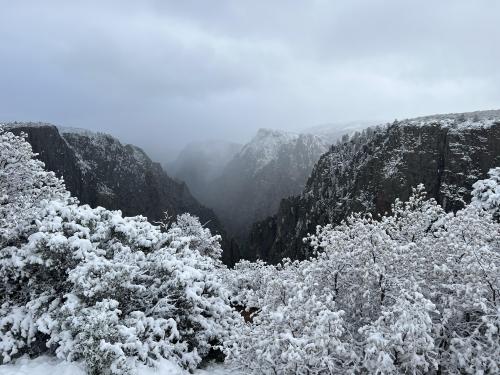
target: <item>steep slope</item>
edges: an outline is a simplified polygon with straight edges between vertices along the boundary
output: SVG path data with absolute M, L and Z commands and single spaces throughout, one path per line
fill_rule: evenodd
M 407 199 L 413 187 L 420 183 L 424 184 L 430 196 L 436 199 L 446 210 L 457 210 L 470 200 L 469 193 L 473 182 L 484 177 L 489 169 L 500 165 L 500 111 L 486 111 L 463 114 L 439 115 L 407 120 L 367 131 L 347 142 L 332 147 L 317 163 L 301 195 L 283 200 L 276 215 L 254 225 L 250 235 L 250 251 L 257 256 L 272 262 L 278 262 L 284 257 L 302 259 L 309 256 L 308 248 L 301 239 L 308 233 L 314 233 L 316 225 L 340 222 L 353 212 L 368 212 L 379 214 L 390 210 L 390 204 L 396 198 Z
M 327 144 L 320 138 L 313 135 L 295 134 L 272 130 L 260 129 L 255 137 L 247 144 L 241 150 L 225 168 L 221 177 L 215 180 L 211 188 L 211 200 L 208 205 L 213 208 L 231 234 L 244 241 L 253 222 L 264 218 L 276 212 L 281 199 L 298 193 L 302 190 L 314 164 L 327 149 Z
M 63 128 L 59 131 L 54 125 L 39 123 L 11 123 L 6 126 L 15 133 L 26 132 L 28 141 L 49 170 L 64 178 L 68 190 L 82 202 L 93 207 L 100 206 L 110 209 L 119 209 L 127 216 L 144 215 L 152 222 L 162 220 L 166 211 L 171 217 L 186 212 L 194 214 L 215 233 L 225 234 L 220 223 L 212 210 L 201 205 L 191 194 L 185 184 L 175 181 L 166 174 L 158 163 L 154 163 L 140 148 L 132 145 L 123 145 L 115 138 L 106 134 Z M 229 264 L 233 262 L 234 247 L 224 234 L 224 260 Z
M 242 145 L 237 143 L 222 141 L 206 141 L 204 142 L 197 142 L 188 144 L 180 153 L 176 160 L 170 164 L 168 169 L 169 173 L 180 180 L 185 182 L 194 196 L 203 203 L 207 204 L 209 193 L 207 186 L 213 182 L 215 178 L 219 177 L 228 163 L 241 149 Z

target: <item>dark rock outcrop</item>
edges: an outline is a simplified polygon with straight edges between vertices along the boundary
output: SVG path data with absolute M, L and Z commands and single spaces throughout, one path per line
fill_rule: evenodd
M 172 217 L 185 212 L 195 215 L 214 233 L 223 235 L 224 263 L 233 264 L 238 256 L 234 242 L 228 240 L 222 227 L 213 211 L 203 206 L 193 197 L 184 183 L 178 182 L 169 177 L 158 163 L 154 163 L 140 148 L 132 145 L 123 145 L 115 138 L 107 134 L 61 130 L 51 124 L 29 123 L 13 123 L 6 126 L 16 134 L 27 133 L 27 140 L 49 170 L 53 171 L 64 179 L 67 189 L 84 204 L 88 204 L 93 207 L 100 206 L 113 210 L 120 209 L 125 216 L 144 215 L 152 222 L 163 220 L 165 211 Z
M 368 212 L 377 215 L 390 211 L 394 199 L 407 200 L 413 188 L 420 183 L 424 184 L 429 196 L 435 199 L 449 212 L 462 208 L 470 199 L 471 186 L 477 180 L 486 177 L 489 169 L 500 165 L 500 122 L 498 113 L 493 113 L 497 119 L 491 119 L 490 112 L 453 115 L 404 121 L 366 132 L 356 138 L 333 147 L 321 157 L 315 167 L 303 193 L 299 196 L 282 200 L 277 214 L 253 225 L 250 237 L 250 251 L 265 260 L 275 263 L 286 257 L 294 259 L 303 259 L 310 256 L 309 247 L 302 240 L 309 233 L 314 233 L 317 225 L 338 224 L 353 212 Z M 476 117 L 482 114 L 488 118 L 482 122 Z

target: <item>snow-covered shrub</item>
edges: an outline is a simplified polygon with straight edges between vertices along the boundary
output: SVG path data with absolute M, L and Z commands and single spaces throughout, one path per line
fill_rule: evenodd
M 268 293 L 279 293 L 275 284 L 281 281 L 275 277 L 277 268 L 273 265 L 269 265 L 260 260 L 253 262 L 242 260 L 236 264 L 234 268 L 230 270 L 226 270 L 224 277 L 227 285 L 230 290 L 232 303 L 239 306 L 250 308 L 261 306 L 265 301 L 269 300 Z M 281 269 L 280 265 L 276 266 Z
M 187 214 L 183 214 L 178 217 L 176 221 L 172 224 L 173 228 L 177 228 L 183 235 L 190 238 L 191 247 L 194 248 L 202 255 L 208 256 L 215 259 L 220 259 L 222 255 L 222 250 L 220 245 L 221 235 L 212 236 L 209 229 L 202 226 L 197 218 Z
M 35 158 L 30 145 L 24 138 L 5 131 L 0 126 L 0 248 L 9 242 L 14 243 L 22 236 L 29 231 L 40 202 L 57 199 L 70 202 L 70 194 L 65 190 L 64 183 L 51 172 L 43 171 L 43 163 Z
M 17 167 L 9 171 L 3 167 L 1 185 L 7 196 L 2 202 L 2 241 L 0 249 L 0 361 L 5 362 L 25 353 L 34 356 L 44 353 L 70 360 L 83 360 L 92 374 L 132 374 L 138 362 L 153 366 L 163 358 L 172 359 L 185 368 L 193 369 L 227 336 L 238 317 L 229 306 L 229 296 L 219 274 L 225 269 L 219 259 L 221 251 L 217 236 L 213 236 L 193 217 L 183 214 L 168 229 L 152 225 L 143 217 L 122 217 L 120 212 L 80 205 L 70 199 L 61 182 L 51 174 L 43 171 L 43 164 L 34 161 L 30 147 L 20 138 L 1 132 L 0 153 L 3 166 L 16 163 Z M 16 226 L 8 224 L 8 214 L 16 215 Z
M 361 328 L 360 333 L 365 334 L 363 367 L 371 373 L 426 373 L 438 366 L 435 360 L 436 352 L 433 334 L 432 315 L 438 313 L 435 309 L 435 305 L 417 291 L 407 291 L 403 289 L 393 304 L 384 306 L 380 317 L 372 323 Z
M 226 342 L 228 360 L 253 373 L 283 374 L 338 373 L 426 373 L 436 371 L 452 373 L 497 373 L 500 366 L 500 226 L 490 213 L 472 204 L 455 214 L 445 212 L 435 201 L 426 199 L 423 187 L 419 186 L 408 202 L 395 201 L 391 214 L 376 221 L 369 216 L 354 215 L 341 225 L 319 227 L 317 233 L 308 239 L 318 256 L 303 262 L 286 263 L 276 267 L 257 265 L 254 280 L 249 272 L 244 273 L 245 284 L 254 291 L 243 290 L 238 297 L 245 301 L 253 301 L 260 310 L 253 322 L 242 325 L 239 332 Z M 234 283 L 241 283 L 242 276 L 235 270 Z
M 488 173 L 489 178 L 477 181 L 473 186 L 472 197 L 472 203 L 490 212 L 496 219 L 500 219 L 500 167 L 491 169 Z
M 314 286 L 304 283 L 304 271 L 310 263 L 285 260 L 283 264 L 272 266 L 260 261 L 253 263 L 246 261 L 239 262 L 233 269 L 226 271 L 231 275 L 225 278 L 231 287 L 233 302 L 247 308 L 259 308 L 253 317 L 253 324 L 240 324 L 225 344 L 228 362 L 246 371 L 257 374 L 301 374 L 313 370 L 318 373 L 338 373 L 347 368 L 346 363 L 352 363 L 356 356 L 347 343 L 342 341 L 342 337 L 346 333 L 343 318 L 344 312 L 337 308 L 332 293 L 321 295 L 316 294 Z
M 280 274 L 276 274 L 277 277 L 268 290 L 269 303 L 263 305 L 254 317 L 252 324 L 242 324 L 232 337 L 225 342 L 228 355 L 227 361 L 231 362 L 245 370 L 257 374 L 274 374 L 343 373 L 356 358 L 356 355 L 350 347 L 349 343 L 342 339 L 346 333 L 343 317 L 344 312 L 337 309 L 332 295 L 316 296 L 309 287 L 299 291 L 298 284 L 287 283 L 280 279 Z

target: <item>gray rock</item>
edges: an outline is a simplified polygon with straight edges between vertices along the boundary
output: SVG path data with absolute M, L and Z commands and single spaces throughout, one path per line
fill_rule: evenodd
M 424 184 L 429 196 L 435 199 L 448 211 L 458 210 L 470 201 L 471 186 L 475 181 L 486 177 L 489 169 L 500 165 L 500 117 L 498 111 L 490 111 L 466 114 L 434 116 L 398 122 L 357 135 L 347 142 L 332 147 L 317 163 L 301 195 L 282 200 L 277 214 L 253 225 L 249 241 L 249 251 L 257 257 L 275 263 L 286 257 L 294 259 L 303 259 L 310 256 L 310 249 L 302 240 L 309 233 L 314 233 L 317 225 L 338 224 L 353 212 L 369 212 L 377 216 L 389 211 L 395 198 L 407 200 L 413 188 L 420 183 Z

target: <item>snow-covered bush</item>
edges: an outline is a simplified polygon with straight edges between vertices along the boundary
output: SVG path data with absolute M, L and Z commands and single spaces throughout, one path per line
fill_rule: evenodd
M 3 199 L 0 207 L 2 236 L 0 251 L 0 346 L 1 362 L 7 362 L 20 355 L 52 354 L 68 360 L 84 360 L 90 374 L 132 374 L 138 362 L 153 366 L 163 358 L 172 359 L 185 368 L 193 369 L 227 336 L 238 317 L 229 306 L 229 295 L 222 283 L 220 274 L 224 267 L 219 259 L 221 252 L 219 241 L 193 217 L 187 214 L 181 216 L 168 228 L 152 225 L 143 217 L 122 217 L 121 212 L 79 205 L 70 198 L 61 181 L 52 174 L 43 171 L 43 164 L 34 160 L 31 149 L 23 139 L 6 132 L 0 134 L 1 183 Z M 15 225 L 9 224 L 11 217 L 15 218 Z
M 490 212 L 496 219 L 500 219 L 500 167 L 491 169 L 488 173 L 489 178 L 477 181 L 473 186 L 472 197 L 472 203 Z
M 419 186 L 408 202 L 395 201 L 391 214 L 376 221 L 369 216 L 355 215 L 339 226 L 318 227 L 317 234 L 308 239 L 318 256 L 303 262 L 286 263 L 276 267 L 257 265 L 253 282 L 250 272 L 243 273 L 246 285 L 254 291 L 242 290 L 238 298 L 244 303 L 258 304 L 259 311 L 253 322 L 244 325 L 226 343 L 228 360 L 253 373 L 278 374 L 345 373 L 426 373 L 436 371 L 452 373 L 497 373 L 500 369 L 500 226 L 490 213 L 472 204 L 455 214 L 445 212 L 435 201 L 426 199 L 423 187 Z M 233 284 L 241 284 L 242 274 L 235 271 Z
M 57 199 L 69 202 L 71 199 L 69 193 L 65 190 L 64 183 L 51 172 L 43 171 L 43 163 L 35 158 L 30 145 L 24 138 L 5 131 L 0 126 L 0 248 L 9 242 L 14 243 L 28 232 L 41 202 Z
M 384 305 L 380 317 L 375 321 L 361 328 L 360 331 L 365 337 L 363 351 L 364 357 L 362 363 L 364 368 L 371 373 L 428 373 L 432 369 L 437 368 L 435 343 L 433 336 L 432 314 L 438 314 L 433 303 L 428 300 L 418 291 L 407 291 L 403 289 L 392 304 Z
M 332 295 L 324 296 L 317 296 L 309 291 L 303 290 L 296 290 L 297 294 L 287 294 L 281 284 L 281 288 L 277 289 L 272 298 L 275 302 L 264 305 L 254 317 L 252 324 L 243 324 L 240 329 L 225 343 L 228 355 L 227 360 L 247 371 L 257 374 L 276 374 L 343 373 L 356 358 L 355 354 L 347 341 L 342 339 L 346 333 L 343 317 L 344 312 L 337 309 Z M 277 281 L 273 286 L 283 283 Z

